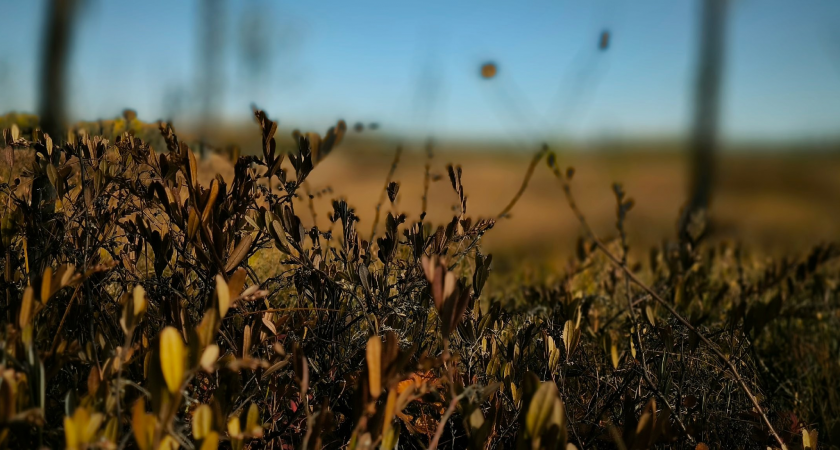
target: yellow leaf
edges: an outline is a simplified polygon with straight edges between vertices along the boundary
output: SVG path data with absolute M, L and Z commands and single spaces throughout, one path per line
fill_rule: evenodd
M 253 435 L 262 435 L 262 425 L 260 419 L 260 414 L 259 409 L 255 403 L 251 403 L 250 407 L 249 407 L 246 419 L 246 432 Z
M 202 213 L 201 221 L 206 222 L 210 216 L 214 203 L 215 203 L 219 193 L 219 182 L 215 179 L 211 181 L 210 190 L 209 196 L 203 212 Z
M 184 376 L 185 348 L 182 338 L 176 329 L 170 326 L 165 328 L 160 335 L 160 357 L 161 369 L 167 386 L 170 392 L 174 394 L 179 390 Z
M 251 343 L 252 331 L 250 325 L 246 325 L 244 328 L 243 333 L 242 358 L 246 358 L 249 356 Z
M 567 359 L 574 353 L 578 344 L 580 337 L 580 328 L 578 328 L 572 320 L 568 320 L 565 325 L 563 334 L 563 338 L 566 349 Z
M 382 432 L 382 443 L 380 448 L 383 450 L 392 450 L 396 445 L 398 439 L 399 433 L 400 428 L 396 427 L 391 427 Z
M 384 417 L 383 430 L 382 435 L 387 436 L 392 426 L 393 419 L 395 414 L 397 395 L 397 389 L 390 389 L 388 395 L 386 403 Z
M 138 446 L 141 450 L 151 450 L 154 437 L 155 417 L 145 412 L 145 403 L 142 398 L 134 404 L 132 411 L 132 430 Z
M 457 278 L 453 272 L 447 272 L 445 276 L 444 282 L 443 299 L 447 299 L 455 290 L 457 283 Z
M 566 419 L 565 406 L 559 395 L 554 400 L 554 406 L 552 410 L 552 415 L 550 423 L 558 426 L 559 434 L 560 449 L 564 447 L 561 445 L 567 441 L 567 432 Z
M 188 218 L 187 230 L 188 238 L 191 242 L 194 237 L 198 229 L 199 223 L 199 219 L 196 213 L 194 208 L 190 208 Z
M 166 435 L 161 441 L 158 447 L 158 450 L 177 450 L 180 446 L 178 442 L 170 435 Z
M 221 274 L 216 276 L 216 292 L 218 300 L 219 306 L 219 313 L 221 318 L 224 318 L 227 312 L 231 305 L 230 293 L 226 282 Z
M 146 311 L 147 305 L 145 294 L 146 294 L 144 289 L 141 285 L 137 285 L 133 290 L 133 311 L 135 316 L 138 316 Z
M 200 365 L 206 372 L 211 373 L 214 371 L 214 367 L 215 363 L 218 359 L 219 353 L 219 347 L 215 344 L 211 344 L 206 347 L 200 359 Z
M 125 333 L 128 334 L 133 331 L 142 318 L 146 310 L 147 304 L 145 296 L 145 291 L 142 286 L 136 285 L 133 290 L 131 298 L 127 301 L 123 307 L 123 312 L 120 319 L 120 323 Z
M 52 277 L 53 271 L 51 267 L 47 267 L 43 274 L 42 278 L 41 291 L 41 302 L 46 304 L 51 294 L 51 287 Z
M 227 425 L 228 434 L 231 439 L 237 438 L 237 437 L 241 436 L 241 428 L 240 421 L 238 417 L 234 416 L 229 421 Z
M 85 443 L 92 443 L 101 425 L 104 420 L 104 415 L 100 413 L 95 413 L 90 415 L 87 421 L 83 425 L 83 433 L 81 437 Z
M 201 404 L 194 410 L 192 418 L 192 433 L 194 438 L 198 440 L 203 439 L 208 436 L 212 429 L 212 409 L 206 404 Z
M 620 361 L 619 360 L 619 355 L 616 341 L 612 341 L 610 347 L 611 359 L 614 369 L 617 369 L 618 366 Z
M 194 154 L 191 150 L 187 148 L 189 169 L 190 174 L 190 181 L 196 191 L 198 190 L 199 185 L 198 181 L 197 164 L 196 158 Z
M 109 252 L 105 249 L 101 247 L 98 251 L 99 259 L 99 263 L 105 265 L 109 265 L 113 263 L 113 258 Z
M 649 304 L 645 306 L 644 310 L 645 316 L 652 327 L 656 325 L 655 314 L 651 306 Z
M 554 401 L 557 397 L 557 388 L 552 380 L 547 382 L 543 382 L 533 396 L 526 416 L 526 428 L 529 434 L 533 438 L 539 438 L 544 432 L 551 417 L 555 405 Z
M 103 435 L 106 441 L 112 444 L 116 444 L 118 434 L 120 425 L 120 420 L 116 417 L 112 417 L 106 425 Z
M 424 254 L 421 259 L 421 263 L 427 280 L 431 284 L 434 280 L 435 270 L 437 266 L 437 255 L 432 255 L 432 257 L 429 257 Z
M 646 405 L 640 418 L 636 428 L 636 434 L 635 443 L 641 444 L 642 448 L 646 448 L 653 443 L 653 439 L 655 438 L 656 418 L 656 411 L 657 409 L 655 400 L 651 398 Z
M 68 285 L 72 281 L 75 276 L 75 268 L 73 264 L 68 264 L 61 267 L 55 275 L 61 274 L 61 278 L 60 282 L 59 287 L 64 287 Z
M 65 436 L 66 448 L 69 450 L 74 450 L 79 448 L 81 444 L 80 436 L 78 436 L 73 420 L 70 416 L 65 416 L 64 419 Z
M 469 418 L 469 423 L 472 430 L 477 430 L 481 428 L 485 421 L 485 419 L 481 409 L 479 408 L 474 409 Z
M 21 329 L 25 328 L 30 322 L 34 313 L 34 292 L 32 286 L 27 286 L 24 293 L 19 315 L 19 325 Z
M 199 336 L 200 346 L 206 346 L 212 343 L 216 332 L 220 325 L 220 321 L 215 310 L 208 310 L 204 315 L 196 330 Z
M 379 336 L 371 336 L 368 341 L 366 349 L 366 355 L 368 370 L 369 385 L 371 396 L 376 399 L 381 393 L 381 340 Z
M 215 431 L 211 431 L 204 439 L 200 447 L 200 450 L 217 450 L 219 443 L 219 435 Z
M 817 441 L 818 433 L 816 429 L 809 431 L 805 428 L 802 429 L 803 441 L 803 448 L 807 450 L 808 449 L 812 449 L 812 450 L 817 448 Z

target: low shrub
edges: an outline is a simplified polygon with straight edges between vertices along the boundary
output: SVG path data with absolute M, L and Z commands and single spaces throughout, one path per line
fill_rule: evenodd
M 822 441 L 840 442 L 838 421 L 837 248 L 828 245 L 815 248 L 806 258 L 754 265 L 738 245 L 704 245 L 703 218 L 697 217 L 686 239 L 653 249 L 646 264 L 629 262 L 624 227 L 632 203 L 617 184 L 617 237 L 604 241 L 593 233 L 571 192 L 572 169 L 562 170 L 546 148 L 536 155 L 520 191 L 497 218 L 471 219 L 460 167 L 447 167 L 458 206 L 452 221 L 438 226 L 389 211 L 381 231 L 365 240 L 357 228 L 358 218 L 346 200 L 334 200 L 329 230 L 304 227 L 297 209 L 306 178 L 340 142 L 346 127 L 341 122 L 324 135 L 294 133 L 298 151 L 288 155 L 278 152 L 274 137 L 278 125 L 257 110 L 263 155 L 238 157 L 231 183 L 217 176 L 208 186 L 199 184 L 196 156 L 167 123 L 159 126 L 167 150 L 160 153 L 127 131 L 113 142 L 87 133 L 72 133 L 61 144 L 38 132 L 31 141 L 13 127 L 4 132 L 8 178 L 1 184 L 3 281 L 0 296 L 0 445 L 5 448 L 309 448 L 502 448 L 795 447 L 816 448 L 817 428 Z M 513 208 L 541 159 L 547 159 L 584 231 L 576 253 L 556 283 L 526 285 L 512 279 L 494 296 L 483 291 L 492 269 L 492 256 L 481 253 L 480 239 Z M 283 255 L 267 274 L 252 267 L 270 249 Z M 400 187 L 388 177 L 383 193 L 393 204 Z

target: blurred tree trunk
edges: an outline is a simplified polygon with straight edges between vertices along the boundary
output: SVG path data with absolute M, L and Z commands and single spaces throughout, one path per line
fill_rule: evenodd
M 718 141 L 721 85 L 725 48 L 725 34 L 728 0 L 702 0 L 702 11 L 700 16 L 699 43 L 694 101 L 693 124 L 690 139 L 691 176 L 689 198 L 680 221 L 680 232 L 683 238 L 692 215 L 708 209 L 711 200 L 716 168 L 716 155 L 719 145 Z
M 200 124 L 199 131 L 200 145 L 199 150 L 201 158 L 205 157 L 208 135 L 214 124 L 219 118 L 220 101 L 223 97 L 223 74 L 225 69 L 223 65 L 224 60 L 222 56 L 225 33 L 225 0 L 199 0 L 198 44 L 199 68 L 198 79 L 200 110 Z
M 69 56 L 75 17 L 75 11 L 78 5 L 78 0 L 50 0 L 47 6 L 47 14 L 40 72 L 39 108 L 40 122 L 40 128 L 55 139 L 62 139 L 66 133 L 67 105 L 67 83 L 69 63 Z

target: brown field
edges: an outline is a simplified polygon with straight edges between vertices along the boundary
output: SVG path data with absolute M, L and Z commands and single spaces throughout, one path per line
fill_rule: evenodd
M 826 153 L 808 152 L 802 155 L 788 153 L 762 154 L 738 153 L 724 155 L 719 162 L 719 179 L 710 217 L 715 240 L 740 240 L 748 249 L 775 254 L 791 252 L 800 254 L 813 244 L 840 238 L 840 158 Z M 636 203 L 629 217 L 630 243 L 639 257 L 644 256 L 648 247 L 674 235 L 675 223 L 686 192 L 687 170 L 684 153 L 673 151 L 593 153 L 575 152 L 558 155 L 562 165 L 570 165 L 576 168 L 573 189 L 580 205 L 597 231 L 605 237 L 614 234 L 615 204 L 611 183 L 620 182 Z M 580 230 L 565 202 L 560 185 L 542 162 L 537 168 L 528 188 L 514 209 L 510 218 L 500 220 L 484 239 L 485 250 L 497 254 L 499 269 L 522 258 L 536 263 L 552 265 L 563 262 L 573 249 Z M 470 215 L 494 218 L 513 196 L 521 183 L 532 155 L 524 153 L 463 151 L 444 149 L 437 153 L 431 163 L 431 173 L 441 178 L 430 187 L 428 217 L 435 223 L 449 222 L 458 202 L 446 175 L 446 163 L 461 164 Z M 310 192 L 333 189 L 313 201 L 320 229 L 327 229 L 332 198 L 346 198 L 362 220 L 359 226 L 365 238 L 369 236 L 377 203 L 382 193 L 393 155 L 346 146 L 338 149 L 321 163 L 308 180 Z M 400 187 L 396 210 L 407 215 L 409 221 L 419 219 L 426 154 L 418 148 L 404 151 L 394 176 Z M 216 172 L 230 179 L 233 169 L 222 156 L 212 155 L 204 162 L 202 169 L 208 178 Z M 390 206 L 386 198 L 382 213 L 384 217 Z M 311 214 L 301 214 L 311 223 Z

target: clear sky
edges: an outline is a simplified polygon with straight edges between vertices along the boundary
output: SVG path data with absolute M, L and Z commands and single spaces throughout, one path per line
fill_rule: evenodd
M 351 123 L 377 121 L 389 132 L 473 138 L 530 135 L 587 138 L 683 134 L 689 125 L 699 0 L 630 0 L 476 1 L 461 0 L 387 1 L 311 1 L 227 0 L 220 32 L 227 44 L 221 52 L 223 87 L 219 93 L 224 117 L 248 120 L 253 101 L 286 126 L 322 130 L 341 117 Z M 724 132 L 732 139 L 780 139 L 837 136 L 840 115 L 840 0 L 732 0 L 729 17 L 723 112 Z M 125 107 L 135 108 L 142 119 L 183 118 L 195 110 L 198 1 L 149 1 L 85 0 L 74 41 L 71 87 L 73 115 L 81 120 L 116 116 Z M 0 110 L 35 111 L 39 45 L 45 16 L 43 0 L 0 0 Z M 260 30 L 266 42 L 259 74 L 244 65 L 242 29 Z M 492 81 L 479 78 L 479 67 L 484 61 L 496 61 L 500 73 Z M 608 51 L 598 52 L 598 36 L 606 28 L 613 36 Z

